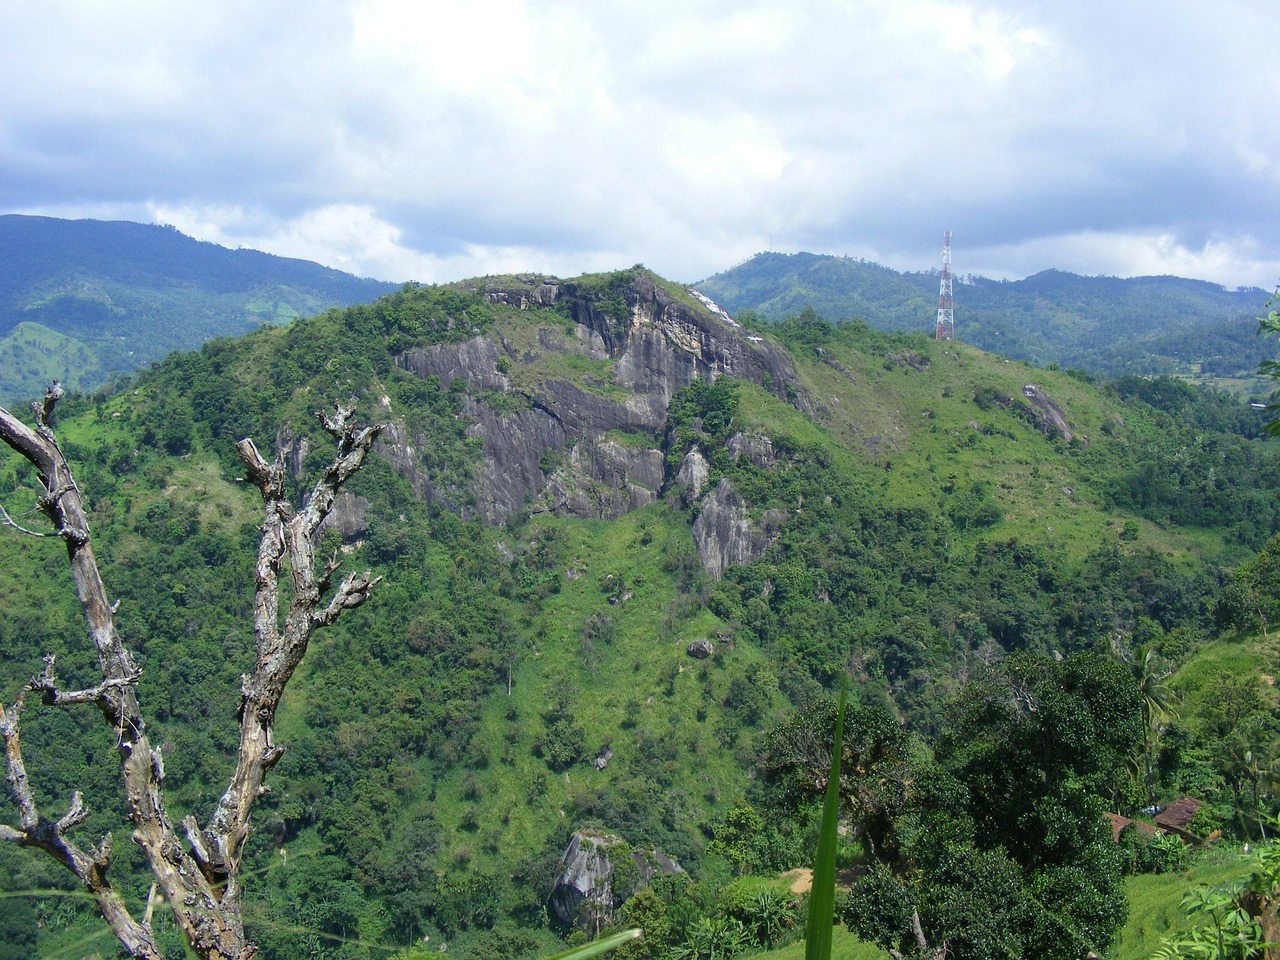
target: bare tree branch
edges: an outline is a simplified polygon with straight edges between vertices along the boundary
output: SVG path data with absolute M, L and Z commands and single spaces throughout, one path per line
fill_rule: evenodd
M 362 466 L 381 427 L 361 427 L 352 420 L 353 408 L 341 406 L 320 420 L 337 444 L 337 455 L 317 480 L 304 509 L 298 512 L 286 499 L 286 470 L 281 455 L 268 464 L 248 438 L 236 445 L 250 481 L 261 491 L 264 504 L 254 606 L 257 659 L 253 671 L 242 678 L 240 750 L 235 771 L 208 824 L 202 830 L 192 816 L 183 820 L 186 843 L 181 842 L 166 809 L 163 794 L 164 768 L 160 750 L 151 746 L 136 697 L 141 671 L 117 632 L 115 613 L 99 574 L 83 501 L 50 424 L 62 390 L 56 382 L 34 408 L 36 424 L 32 429 L 0 406 L 0 439 L 34 465 L 44 492 L 37 503 L 66 545 L 72 576 L 97 656 L 101 683 L 78 691 L 58 690 L 53 656 L 46 656 L 44 670 L 26 685 L 48 705 L 95 704 L 116 735 L 132 838 L 145 853 L 155 881 L 142 923 L 133 920 L 106 878 L 112 842 L 108 834 L 96 850 L 85 852 L 63 835 L 87 816 L 80 793 L 75 794 L 67 813 L 55 822 L 43 816 L 36 805 L 21 754 L 18 722 L 24 701 L 0 710 L 0 736 L 4 739 L 10 788 L 22 826 L 0 825 L 0 839 L 45 850 L 81 880 L 130 956 L 161 960 L 149 925 L 158 893 L 167 902 L 194 953 L 210 960 L 249 960 L 257 951 L 243 933 L 239 868 L 253 804 L 266 790 L 265 776 L 284 751 L 272 742 L 272 727 L 278 703 L 316 628 L 332 623 L 344 611 L 361 605 L 379 581 L 368 573 L 348 576 L 326 600 L 336 562 L 328 562 L 317 577 L 314 552 L 315 535 L 331 510 L 339 487 Z M 289 608 L 280 624 L 281 572 L 288 566 Z
M 30 530 L 20 525 L 14 521 L 3 505 L 0 505 L 0 522 L 12 528 L 25 535 L 40 538 L 46 538 L 53 535 L 43 532 Z
M 41 693 L 43 702 L 47 705 L 67 705 L 83 703 L 102 703 L 111 691 L 134 686 L 141 677 L 141 671 L 138 667 L 127 677 L 105 680 L 97 686 L 83 690 L 66 692 L 58 690 L 55 673 L 55 656 L 50 654 L 44 656 L 45 668 L 41 674 L 32 678 L 27 685 L 27 689 Z
M 285 463 L 281 454 L 269 465 L 250 440 L 242 440 L 236 447 L 247 470 L 247 479 L 258 487 L 264 502 L 264 517 L 256 572 L 257 584 L 253 616 L 258 655 L 253 673 L 242 678 L 240 749 L 235 773 L 211 820 L 200 833 L 200 842 L 192 841 L 202 868 L 210 876 L 226 883 L 235 875 L 248 829 L 248 816 L 254 802 L 263 791 L 264 774 L 278 761 L 284 750 L 271 742 L 274 716 L 285 687 L 303 657 L 314 629 L 333 623 L 343 610 L 361 606 L 379 580 L 368 573 L 348 576 L 325 604 L 324 596 L 336 564 L 329 562 L 317 577 L 314 548 L 316 533 L 332 509 L 338 490 L 363 464 L 382 426 L 361 427 L 352 420 L 352 408 L 338 405 L 333 416 L 319 416 L 338 447 L 337 455 L 317 480 L 301 512 L 285 500 Z M 287 565 L 291 585 L 290 604 L 280 627 L 280 575 Z M 195 833 L 187 823 L 189 837 Z
M 40 812 L 30 788 L 21 751 L 18 720 L 24 704 L 21 696 L 12 708 L 0 708 L 0 738 L 4 739 L 9 784 L 23 826 L 19 829 L 0 824 L 0 839 L 42 850 L 62 864 L 79 879 L 96 901 L 100 911 L 132 956 L 160 960 L 161 955 L 155 944 L 149 923 L 137 924 L 107 880 L 112 839 L 109 833 L 96 850 L 87 853 L 65 836 L 65 832 L 82 822 L 88 813 L 80 793 L 74 793 L 68 812 L 57 821 L 50 821 Z

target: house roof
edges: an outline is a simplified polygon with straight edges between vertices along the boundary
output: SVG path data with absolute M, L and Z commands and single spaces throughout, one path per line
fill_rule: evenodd
M 1147 834 L 1162 833 L 1173 833 L 1193 842 L 1199 841 L 1188 827 L 1201 805 L 1201 801 L 1195 798 L 1182 798 L 1162 809 L 1154 818 L 1156 824 L 1133 820 L 1116 813 L 1107 812 L 1103 814 L 1111 826 L 1113 840 L 1118 842 L 1122 831 L 1130 825 Z
M 1144 833 L 1152 834 L 1156 833 L 1156 828 L 1149 824 L 1131 819 L 1115 813 L 1105 812 L 1104 817 L 1110 822 L 1114 842 L 1119 842 L 1120 836 L 1125 828 L 1132 825 Z
M 1195 798 L 1186 797 L 1170 804 L 1155 817 L 1156 826 L 1163 830 L 1170 830 L 1181 833 L 1188 833 L 1188 826 L 1198 811 L 1201 801 Z

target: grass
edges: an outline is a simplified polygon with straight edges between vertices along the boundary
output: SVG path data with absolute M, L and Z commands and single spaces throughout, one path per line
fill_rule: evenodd
M 1107 502 L 1108 471 L 1121 470 L 1127 461 L 1111 455 L 1113 445 L 1126 448 L 1158 429 L 1147 414 L 1060 372 L 1005 361 L 960 343 L 919 340 L 908 347 L 929 361 L 923 370 L 885 358 L 906 348 L 892 345 L 866 350 L 838 341 L 824 348 L 822 357 L 800 348 L 794 352 L 799 379 L 816 407 L 813 421 L 841 445 L 851 469 L 863 473 L 880 468 L 879 484 L 893 502 L 944 510 L 952 488 L 964 489 L 976 481 L 986 483 L 1005 517 L 994 526 L 959 536 L 1011 538 L 1046 544 L 1071 561 L 1081 560 L 1103 543 L 1115 541 L 1126 520 L 1135 519 L 1141 532 L 1140 542 L 1167 556 L 1220 556 L 1233 550 L 1219 531 L 1156 525 L 1112 509 Z M 1075 439 L 1070 443 L 1044 436 L 1019 414 L 1026 384 L 1033 384 L 1061 408 Z M 983 409 L 973 399 L 981 388 L 1006 400 Z
M 100 379 L 101 366 L 92 349 L 80 341 L 33 322 L 18 323 L 0 342 L 0 391 L 0 403 L 22 397 L 37 398 L 51 380 L 58 379 L 69 389 L 81 388 Z
M 685 530 L 663 507 L 650 507 L 611 522 L 584 520 L 556 522 L 565 533 L 562 572 L 572 571 L 557 591 L 541 601 L 529 633 L 532 642 L 514 671 L 511 692 L 486 698 L 476 742 L 491 762 L 468 772 L 458 767 L 437 784 L 435 813 L 450 838 L 451 857 L 463 852 L 478 866 L 500 866 L 543 846 L 583 791 L 608 790 L 635 776 L 633 761 L 644 737 L 678 741 L 675 780 L 686 785 L 691 828 L 717 804 L 742 794 L 744 772 L 733 750 L 720 748 L 714 732 L 723 726 L 721 701 L 735 672 L 755 654 L 744 645 L 699 662 L 686 656 L 685 648 L 691 640 L 714 635 L 726 626 L 708 611 L 669 618 L 669 610 L 680 598 L 670 559 L 688 548 Z M 532 751 L 557 688 L 567 686 L 578 690 L 571 711 L 585 733 L 584 758 L 566 770 L 554 771 Z M 478 802 L 483 809 L 504 811 L 505 822 L 496 847 L 482 829 L 469 833 L 462 829 L 465 814 Z M 584 628 L 591 617 L 609 618 L 609 634 L 592 645 L 584 641 Z M 615 757 L 604 770 L 595 770 L 592 761 L 606 743 Z M 538 537 L 536 522 L 525 535 Z
M 218 530 L 229 535 L 235 535 L 245 523 L 257 524 L 261 519 L 261 497 L 246 484 L 236 485 L 226 478 L 218 462 L 206 459 L 192 459 L 180 462 L 169 476 L 164 496 L 174 502 L 186 501 L 196 507 L 202 528 Z
M 1236 847 L 1206 848 L 1184 873 L 1168 875 L 1139 875 L 1126 879 L 1125 890 L 1129 905 L 1129 916 L 1109 954 L 1110 960 L 1148 960 L 1167 936 L 1190 927 L 1190 919 L 1181 908 L 1182 898 L 1188 890 L 1198 886 L 1226 886 L 1242 880 L 1248 876 L 1252 866 Z
M 589 356 L 576 336 L 566 334 L 564 318 L 550 311 L 521 311 L 510 308 L 495 308 L 495 325 L 505 345 L 522 360 L 506 366 L 505 372 L 514 390 L 534 392 L 549 381 L 562 380 L 573 384 L 586 392 L 620 403 L 630 398 L 630 392 L 614 383 L 615 359 Z

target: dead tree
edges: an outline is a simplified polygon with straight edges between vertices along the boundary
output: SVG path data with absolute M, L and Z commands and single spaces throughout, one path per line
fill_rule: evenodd
M 61 390 L 56 382 L 35 409 L 34 429 L 0 406 L 0 438 L 35 467 L 43 492 L 37 504 L 53 526 L 52 534 L 24 530 L 0 509 L 0 520 L 24 533 L 59 537 L 65 542 L 76 592 L 84 610 L 102 682 L 85 690 L 61 690 L 52 655 L 12 706 L 0 705 L 0 733 L 6 750 L 8 780 L 20 821 L 17 827 L 0 823 L 0 839 L 45 851 L 78 877 L 131 957 L 161 959 L 150 922 L 158 898 L 167 903 L 195 954 L 210 960 L 246 960 L 257 952 L 243 932 L 240 869 L 254 803 L 266 790 L 265 777 L 284 752 L 271 738 L 276 708 L 316 629 L 334 622 L 343 611 L 363 604 L 380 578 L 353 574 L 332 586 L 337 560 L 329 560 L 317 571 L 314 542 L 341 485 L 361 467 L 381 426 L 362 427 L 352 420 L 353 409 L 340 406 L 320 419 L 337 444 L 337 452 L 300 510 L 286 499 L 286 471 L 282 455 L 268 464 L 248 438 L 236 445 L 248 479 L 262 493 L 264 512 L 257 563 L 254 614 L 256 664 L 243 676 L 238 718 L 240 737 L 235 771 L 205 825 L 185 817 L 180 832 L 165 809 L 162 752 L 149 741 L 137 694 L 140 667 L 118 633 L 113 605 L 99 574 L 81 495 L 49 422 Z M 52 820 L 36 804 L 22 756 L 18 725 L 26 691 L 35 692 L 49 706 L 97 705 L 116 742 L 132 840 L 142 849 L 154 875 L 151 896 L 141 919 L 131 913 L 108 877 L 112 846 L 110 833 L 96 847 L 86 848 L 68 835 L 88 815 L 80 792 L 75 793 L 64 816 Z M 281 596 L 288 598 L 281 617 Z

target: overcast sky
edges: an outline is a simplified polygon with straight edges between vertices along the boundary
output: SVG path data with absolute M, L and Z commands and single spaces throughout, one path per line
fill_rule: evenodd
M 448 281 L 488 273 L 534 270 L 566 276 L 642 263 L 673 280 L 697 281 L 766 249 L 851 255 L 909 271 L 939 267 L 943 230 L 952 230 L 954 272 L 1013 279 L 1052 267 L 1090 275 L 1172 274 L 1273 290 L 1280 281 L 1280 5 L 1272 0 L 1103 0 L 936 3 L 913 0 L 582 0 L 217 0 L 0 0 L 0 212 L 169 223 L 200 239 L 298 257 L 384 280 Z

